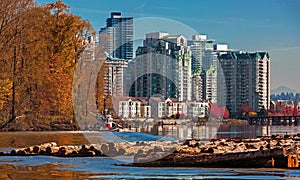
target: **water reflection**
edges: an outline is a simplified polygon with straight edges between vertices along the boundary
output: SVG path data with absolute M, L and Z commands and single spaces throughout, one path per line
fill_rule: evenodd
M 90 174 L 78 171 L 64 170 L 59 170 L 59 168 L 69 168 L 73 167 L 70 165 L 55 163 L 51 164 L 47 164 L 45 161 L 44 164 L 36 166 L 30 165 L 24 165 L 4 164 L 0 164 L 0 179 L 8 179 L 6 180 L 15 179 L 50 179 L 63 180 L 82 179 L 86 179 L 92 175 L 93 174 Z
M 162 128 L 158 128 L 158 135 L 166 136 L 175 138 L 176 139 L 206 139 L 204 140 L 210 139 L 217 138 L 217 135 L 218 129 L 220 125 L 216 124 L 199 125 L 197 124 L 187 124 L 183 125 L 166 125 Z
M 46 157 L 48 156 L 20 157 L 9 157 L 3 157 L 0 163 L 0 179 L 59 179 L 138 179 L 258 179 L 256 180 L 265 179 L 281 179 L 294 178 L 296 179 L 300 177 L 300 170 L 295 170 L 277 169 L 273 168 L 269 169 L 262 168 L 258 169 L 220 168 L 183 167 L 173 167 L 145 168 L 130 166 L 116 166 L 119 162 L 113 159 L 102 157 L 96 157 L 88 158 L 84 157 L 78 158 Z M 18 160 L 21 162 L 12 162 Z
M 200 125 L 190 123 L 192 124 L 175 124 L 159 126 L 150 126 L 143 128 L 132 128 L 131 131 L 143 132 L 155 135 L 170 137 L 177 139 L 189 139 L 191 138 L 203 140 L 207 140 L 215 138 L 233 138 L 237 137 L 244 138 L 250 138 L 260 136 L 267 136 L 279 134 L 279 135 L 292 134 L 296 134 L 300 132 L 300 126 L 266 126 L 244 125 L 213 124 Z M 23 131 L 19 132 L 0 132 L 0 148 L 15 148 L 31 146 L 38 144 L 46 143 L 51 142 L 57 142 L 58 145 L 73 145 L 88 144 L 92 142 L 101 142 L 101 136 L 103 136 L 103 132 L 99 132 L 95 131 L 91 132 L 85 131 L 62 131 L 30 132 L 26 132 Z M 122 132 L 117 135 L 122 137 Z
M 72 145 L 85 144 L 90 142 L 85 138 L 85 137 L 83 132 L 75 131 L 52 131 L 36 132 L 19 131 L 15 132 L 0 132 L 0 148 L 17 148 L 31 146 L 44 143 L 53 142 L 57 142 L 58 145 L 67 145 L 65 144 Z
M 178 139 L 192 139 L 190 138 L 207 140 L 217 138 L 237 138 L 235 137 L 244 138 L 254 138 L 258 136 L 284 135 L 289 134 L 297 134 L 300 130 L 299 126 L 276 126 L 264 125 L 266 126 L 258 125 L 239 125 L 217 124 L 210 124 L 202 125 L 196 124 L 176 125 L 173 124 L 169 125 L 165 125 L 162 127 L 153 127 L 155 130 L 151 132 L 157 132 L 157 135 L 172 137 Z

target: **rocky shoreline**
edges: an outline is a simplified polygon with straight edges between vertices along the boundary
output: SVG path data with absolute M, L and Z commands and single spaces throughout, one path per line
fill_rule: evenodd
M 230 139 L 228 138 L 216 139 L 206 142 L 198 140 L 172 141 L 133 142 L 109 142 L 98 144 L 93 144 L 77 146 L 59 146 L 54 142 L 18 149 L 6 153 L 0 152 L 2 156 L 19 156 L 41 155 L 67 157 L 81 157 L 104 156 L 114 157 L 119 156 L 133 156 L 133 163 L 125 165 L 148 167 L 254 167 L 252 168 L 265 167 L 292 168 L 299 168 L 300 152 L 300 134 L 295 135 L 262 137 L 247 139 L 234 138 Z

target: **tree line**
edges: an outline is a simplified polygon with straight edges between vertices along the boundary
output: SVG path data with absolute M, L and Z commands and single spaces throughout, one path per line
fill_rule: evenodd
M 85 43 L 88 36 L 95 34 L 93 28 L 89 22 L 80 18 L 70 13 L 70 8 L 59 0 L 55 2 L 47 4 L 39 5 L 33 0 L 0 0 L 0 127 L 12 121 L 18 117 L 22 117 L 32 124 L 39 122 L 46 123 L 54 119 L 70 121 L 74 118 L 72 106 L 72 82 L 76 65 L 81 54 L 86 46 Z
M 270 98 L 275 101 L 278 100 L 282 100 L 295 101 L 300 102 L 300 93 L 295 93 L 295 94 L 291 92 L 291 93 L 286 92 L 288 93 L 281 92 L 283 93 L 279 94 L 271 94 Z

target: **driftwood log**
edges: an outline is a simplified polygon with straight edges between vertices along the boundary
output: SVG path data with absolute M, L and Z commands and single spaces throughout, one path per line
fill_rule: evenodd
M 133 156 L 134 162 L 126 165 L 142 166 L 147 167 L 204 167 L 247 167 L 252 168 L 267 167 L 290 168 L 299 168 L 300 152 L 300 134 L 290 136 L 276 136 L 245 139 L 236 138 L 228 139 L 214 139 L 208 142 L 200 141 L 202 140 L 169 141 L 135 142 L 118 142 L 114 143 L 110 142 L 99 144 L 93 144 L 77 146 L 59 146 L 54 142 L 13 150 L 7 153 L 0 151 L 0 156 L 20 156 L 41 155 L 67 157 L 105 156 L 113 157 L 118 156 Z

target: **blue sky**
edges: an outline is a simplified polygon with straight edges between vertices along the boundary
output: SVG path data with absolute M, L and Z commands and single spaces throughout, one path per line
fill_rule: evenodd
M 150 17 L 158 22 L 166 19 L 174 22 L 172 27 L 177 30 L 185 30 L 187 29 L 200 34 L 207 34 L 210 39 L 214 39 L 219 43 L 224 43 L 228 44 L 230 48 L 235 49 L 249 51 L 268 51 L 271 55 L 271 88 L 274 89 L 281 85 L 287 86 L 300 92 L 300 0 L 202 0 L 188 0 L 184 1 L 170 0 L 76 0 L 63 0 L 63 2 L 71 7 L 71 12 L 79 16 L 83 19 L 89 20 L 97 31 L 101 28 L 105 26 L 105 20 L 110 16 L 110 12 L 115 11 L 121 11 L 123 17 L 130 16 L 141 19 L 145 22 Z M 36 0 L 39 4 L 53 2 L 52 0 Z M 154 24 L 156 29 L 162 28 L 161 31 L 169 31 L 161 25 Z M 150 29 L 155 27 L 148 27 Z

